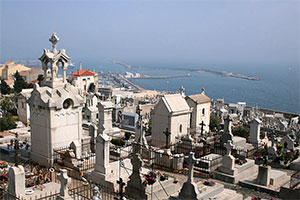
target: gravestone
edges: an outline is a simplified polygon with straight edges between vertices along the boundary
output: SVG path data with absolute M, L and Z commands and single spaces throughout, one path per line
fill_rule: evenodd
M 97 136 L 96 143 L 96 161 L 95 168 L 94 172 L 97 172 L 101 174 L 105 175 L 109 167 L 109 155 L 110 151 L 109 147 L 110 141 L 110 137 L 106 134 L 100 134 Z
M 129 178 L 126 189 L 125 188 L 125 193 L 131 197 L 135 199 L 147 199 L 146 191 L 146 187 L 145 186 L 142 182 L 141 175 L 141 168 L 143 164 L 143 162 L 139 154 L 134 154 L 134 155 L 131 160 L 131 163 L 133 167 L 133 169 L 132 173 Z
M 81 158 L 82 150 L 82 146 L 79 141 L 72 141 L 70 145 L 70 149 L 73 149 L 74 153 L 76 158 L 79 159 Z
M 270 156 L 275 158 L 276 156 L 277 158 L 277 150 L 275 137 L 272 133 L 271 138 L 271 145 L 268 149 L 268 153 Z
M 231 119 L 230 115 L 227 115 L 226 119 L 224 121 L 224 131 L 221 138 L 221 144 L 224 146 L 230 139 L 232 142 L 233 138 L 232 132 L 231 128 L 232 124 L 231 125 L 232 121 L 232 117 Z
M 255 145 L 258 145 L 260 142 L 260 129 L 262 122 L 257 118 L 253 119 L 250 123 L 250 131 L 249 142 Z
M 225 146 L 226 148 L 226 155 L 223 157 L 222 162 L 222 167 L 230 170 L 233 170 L 234 166 L 234 162 L 235 158 L 231 155 L 231 151 L 233 147 L 232 141 L 228 141 Z
M 189 168 L 188 179 L 183 185 L 179 194 L 178 199 L 198 199 L 199 192 L 197 186 L 197 185 L 194 181 L 193 176 L 194 166 L 195 164 L 198 160 L 195 158 L 194 153 L 195 152 L 190 152 L 189 159 Z
M 67 185 L 71 182 L 71 178 L 69 178 L 67 174 L 67 170 L 63 169 L 60 169 L 60 173 L 57 176 L 57 178 L 60 182 L 61 183 L 60 192 L 59 196 L 57 196 L 56 200 L 72 200 L 71 196 L 69 195 Z
M 264 186 L 268 186 L 270 182 L 270 173 L 271 167 L 269 166 L 264 165 L 260 165 L 259 167 L 257 179 L 256 180 L 257 184 L 264 185 Z
M 8 192 L 12 194 L 17 196 L 21 196 L 25 194 L 25 172 L 23 166 L 19 165 L 18 166 L 14 166 L 10 168 L 9 167 L 8 175 L 9 179 Z

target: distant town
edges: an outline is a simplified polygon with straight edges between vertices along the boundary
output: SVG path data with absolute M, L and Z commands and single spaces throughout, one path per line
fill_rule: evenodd
M 196 71 L 256 81 L 261 78 L 235 73 L 202 69 L 175 68 L 159 67 L 154 69 L 180 70 L 188 73 L 174 76 L 152 76 L 128 71 L 124 73 L 96 72 L 81 64 L 69 75 L 68 70 L 76 68 L 65 49 L 57 49 L 56 46 L 60 39 L 54 32 L 49 39 L 49 49 L 40 50 L 41 55 L 38 61 L 23 60 L 15 61 L 6 61 L 0 65 L 0 199 L 10 199 L 25 200 L 34 199 L 79 200 L 91 199 L 95 200 L 106 199 L 147 199 L 151 200 L 168 199 L 216 199 L 220 200 L 287 199 L 300 199 L 300 116 L 297 114 L 248 106 L 246 102 L 227 102 L 224 98 L 213 99 L 207 95 L 205 88 L 199 86 L 199 94 L 186 95 L 184 85 L 176 91 L 164 91 L 148 90 L 134 83 L 133 79 L 153 79 L 188 78 Z M 112 61 L 128 69 L 155 68 L 128 65 L 117 61 Z

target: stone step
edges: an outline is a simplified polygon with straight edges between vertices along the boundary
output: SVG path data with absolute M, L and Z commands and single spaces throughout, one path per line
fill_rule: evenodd
M 156 200 L 167 199 L 171 196 L 178 195 L 181 189 L 181 186 L 178 184 L 173 184 L 173 182 L 172 180 L 172 184 L 164 185 L 163 185 L 165 190 L 164 192 L 163 188 L 161 187 L 155 191 L 153 190 L 152 194 L 153 194 L 152 200 Z M 149 192 L 147 187 L 148 196 L 148 199 L 151 199 L 151 186 Z M 167 194 L 166 195 L 165 191 L 167 192 Z
M 224 189 L 224 191 L 220 193 L 219 194 L 209 198 L 212 198 L 210 199 L 225 200 L 243 200 L 243 196 L 242 194 L 238 194 L 236 191 L 228 189 Z
M 198 198 L 203 199 L 204 199 L 220 194 L 218 193 L 222 193 L 224 189 L 224 185 L 216 183 L 216 185 L 214 186 L 207 186 L 202 184 L 204 183 L 200 183 L 199 185 L 198 183 L 198 189 L 199 193 Z

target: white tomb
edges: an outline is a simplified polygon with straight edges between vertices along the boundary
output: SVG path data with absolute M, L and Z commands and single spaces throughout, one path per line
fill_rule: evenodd
M 44 49 L 44 53 L 40 58 L 44 72 L 44 79 L 41 84 L 41 87 L 36 83 L 28 101 L 30 106 L 31 138 L 31 159 L 36 162 L 43 165 L 51 166 L 53 162 L 53 150 L 59 148 L 68 147 L 73 141 L 77 143 L 81 144 L 82 132 L 82 110 L 84 99 L 79 89 L 66 82 L 66 72 L 69 60 L 71 59 L 66 55 L 64 48 L 57 52 L 56 45 L 59 39 L 54 32 L 50 39 L 49 39 L 53 46 L 53 50 Z M 58 78 L 58 71 L 60 66 L 63 72 L 63 78 Z M 51 73 L 48 74 L 49 68 L 49 64 Z

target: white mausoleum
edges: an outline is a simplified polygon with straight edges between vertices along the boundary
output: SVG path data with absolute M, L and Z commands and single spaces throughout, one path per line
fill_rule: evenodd
M 56 50 L 56 44 L 59 39 L 54 32 L 50 39 L 49 39 L 53 46 L 53 50 L 44 49 L 44 54 L 39 59 L 42 63 L 45 78 L 41 84 L 41 87 L 36 83 L 28 101 L 30 108 L 31 136 L 31 156 L 32 160 L 41 164 L 48 166 L 53 163 L 53 150 L 56 149 L 69 146 L 73 142 L 80 145 L 82 136 L 82 107 L 84 103 L 84 98 L 79 89 L 66 82 L 66 71 L 70 58 L 65 54 L 65 50 L 63 49 L 59 51 Z M 63 78 L 58 78 L 58 69 L 62 69 Z M 50 68 L 50 77 L 48 72 Z
M 190 115 L 191 111 L 187 103 L 183 97 L 179 94 L 171 94 L 162 96 L 158 103 L 154 107 L 152 118 L 152 144 L 156 146 L 163 146 L 166 142 L 166 135 L 162 132 L 166 132 L 167 127 L 171 134 L 168 139 L 168 143 L 176 143 L 176 138 L 180 138 L 188 134 L 188 130 L 190 126 Z

